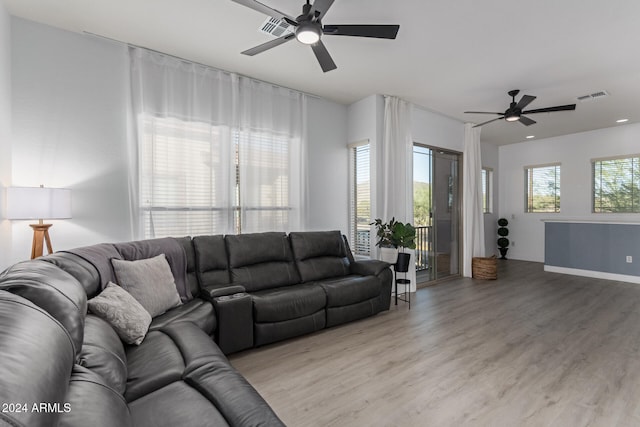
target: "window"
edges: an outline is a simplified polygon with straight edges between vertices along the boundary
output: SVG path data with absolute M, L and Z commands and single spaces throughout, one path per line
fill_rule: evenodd
M 482 182 L 483 209 L 483 213 L 493 213 L 493 203 L 492 198 L 493 194 L 493 169 L 489 168 L 482 168 L 481 176 Z
M 142 140 L 139 149 L 140 209 L 143 238 L 266 231 L 288 230 L 290 213 L 292 209 L 290 202 L 290 138 L 266 132 L 257 133 L 235 130 L 225 126 L 213 126 L 206 123 L 190 122 L 173 118 L 162 118 L 145 115 L 141 117 Z
M 350 173 L 351 177 L 350 194 L 350 237 L 353 253 L 359 255 L 370 256 L 371 205 L 370 190 L 370 146 L 368 142 L 363 142 L 350 145 Z
M 551 164 L 553 165 L 534 166 L 525 168 L 525 193 L 526 197 L 525 204 L 525 212 L 530 213 L 555 213 L 560 212 L 560 174 L 561 168 L 560 164 Z
M 592 160 L 593 173 L 593 212 L 598 213 L 640 213 L 640 156 L 633 157 L 615 158 Z

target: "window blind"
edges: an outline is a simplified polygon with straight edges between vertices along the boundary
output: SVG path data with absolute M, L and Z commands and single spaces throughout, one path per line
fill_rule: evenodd
M 633 157 L 595 160 L 592 162 L 593 170 L 593 212 L 598 213 L 636 213 L 640 212 L 640 156 Z
M 559 164 L 534 167 L 525 168 L 525 180 L 526 190 L 525 211 L 529 213 L 544 212 L 550 212 L 555 213 L 560 212 L 560 172 L 561 168 Z
M 160 118 L 144 115 L 141 119 L 142 133 L 139 156 L 142 227 L 145 238 L 156 237 L 194 235 L 226 232 L 229 210 L 224 187 L 228 181 L 225 177 L 222 143 L 223 135 L 228 129 L 195 122 L 187 122 L 173 118 Z
M 370 148 L 369 144 L 355 146 L 351 148 L 352 169 L 353 173 L 352 180 L 353 184 L 351 190 L 351 207 L 350 224 L 352 248 L 354 253 L 368 256 L 370 253 L 370 232 L 371 214 L 370 191 Z
M 268 231 L 288 231 L 291 207 L 290 198 L 290 137 L 266 132 L 249 132 L 201 123 L 144 115 L 141 119 L 142 138 L 139 150 L 139 162 L 142 226 L 144 238 Z

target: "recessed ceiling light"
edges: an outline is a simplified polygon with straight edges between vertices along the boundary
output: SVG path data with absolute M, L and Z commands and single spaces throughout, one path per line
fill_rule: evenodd
M 625 119 L 627 118 L 623 119 L 616 120 L 617 123 L 623 123 L 628 121 L 630 119 Z
M 530 135 L 525 137 L 527 138 L 525 139 L 531 139 L 535 137 L 535 135 Z

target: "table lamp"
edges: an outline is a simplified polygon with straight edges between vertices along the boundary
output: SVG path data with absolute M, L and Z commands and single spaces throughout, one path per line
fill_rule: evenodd
M 29 224 L 34 231 L 32 244 L 31 259 L 33 259 L 43 255 L 43 244 L 46 243 L 47 248 L 49 255 L 53 252 L 50 238 L 48 230 L 53 224 L 44 224 L 43 219 L 67 219 L 71 218 L 71 190 L 59 188 L 47 188 L 41 187 L 11 187 L 7 188 L 7 218 L 16 220 L 21 219 L 37 219 L 39 224 Z

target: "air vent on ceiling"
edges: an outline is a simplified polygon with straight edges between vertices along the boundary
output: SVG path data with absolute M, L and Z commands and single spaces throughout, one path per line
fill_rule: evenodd
M 579 96 L 577 97 L 578 101 L 583 102 L 598 99 L 609 96 L 609 92 L 603 90 L 601 91 L 595 92 L 587 95 Z
M 286 22 L 281 20 L 276 19 L 270 16 L 262 25 L 258 31 L 271 35 L 275 37 L 281 37 L 294 32 L 293 27 Z

